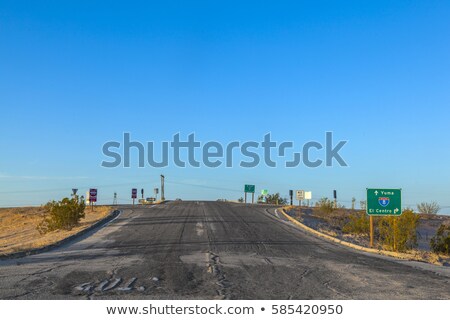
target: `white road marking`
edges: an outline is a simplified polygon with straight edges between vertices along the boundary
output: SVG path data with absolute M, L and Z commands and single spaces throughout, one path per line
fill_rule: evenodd
M 196 230 L 197 236 L 201 237 L 204 233 L 204 227 L 202 222 L 198 222 L 196 225 Z
M 109 281 L 108 280 L 104 280 L 106 281 L 103 281 L 99 284 L 95 290 L 98 291 L 103 291 L 106 285 L 108 285 Z
M 80 291 L 89 291 L 91 290 L 93 286 L 92 287 L 91 283 L 84 283 L 74 288 L 77 290 Z
M 121 291 L 131 291 L 133 289 L 132 286 L 137 279 L 137 278 L 133 277 L 135 278 L 132 278 L 126 283 L 125 284 L 123 287 L 120 287 L 116 290 Z
M 122 280 L 121 278 L 114 278 L 112 282 L 111 282 L 109 286 L 105 287 L 103 291 L 107 291 L 115 288 Z

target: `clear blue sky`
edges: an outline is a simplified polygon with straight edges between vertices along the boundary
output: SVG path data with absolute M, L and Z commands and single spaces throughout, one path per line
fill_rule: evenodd
M 0 206 L 37 205 L 69 194 L 73 186 L 85 191 L 90 187 L 99 187 L 99 202 L 110 202 L 114 191 L 129 202 L 131 187 L 150 189 L 158 185 L 161 172 L 167 177 L 166 193 L 169 198 L 197 199 L 238 198 L 245 183 L 255 183 L 258 190 L 264 188 L 287 195 L 289 189 L 311 189 L 314 198 L 331 197 L 333 189 L 337 189 L 339 198 L 347 207 L 352 197 L 363 200 L 366 187 L 403 187 L 405 205 L 434 200 L 445 206 L 450 206 L 450 58 L 450 1 L 163 1 L 4 1 L 0 3 Z M 193 131 L 201 141 L 261 140 L 268 131 L 276 141 L 293 141 L 297 147 L 310 140 L 324 141 L 325 131 L 333 131 L 335 138 L 349 141 L 341 152 L 350 167 L 288 169 L 259 167 L 254 169 L 152 168 L 106 169 L 101 167 L 103 142 L 121 139 L 122 132 L 130 132 L 133 139 L 141 141 L 166 141 L 179 131 L 184 138 Z

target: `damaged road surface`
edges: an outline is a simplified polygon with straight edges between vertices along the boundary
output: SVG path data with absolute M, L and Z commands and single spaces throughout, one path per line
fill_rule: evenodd
M 156 206 L 121 207 L 122 213 L 106 226 L 56 250 L 23 258 L 0 261 L 0 299 L 6 299 L 450 299 L 450 276 L 446 268 L 396 260 L 356 251 L 309 235 L 279 218 L 272 207 L 221 202 L 170 202 Z

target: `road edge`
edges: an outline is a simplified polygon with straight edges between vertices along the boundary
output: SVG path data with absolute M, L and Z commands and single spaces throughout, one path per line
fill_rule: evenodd
M 286 213 L 283 208 L 275 209 L 276 212 L 279 212 L 291 222 L 305 231 L 313 234 L 317 236 L 331 241 L 350 248 L 365 252 L 379 255 L 386 256 L 403 260 L 414 261 L 426 263 L 432 265 L 441 266 L 427 261 L 422 260 L 418 259 L 414 255 L 406 253 L 399 253 L 376 249 L 369 248 L 351 243 L 331 236 L 318 231 L 303 224 Z
M 81 237 L 97 228 L 99 228 L 105 225 L 117 217 L 123 210 L 115 210 L 111 211 L 109 215 L 96 222 L 90 226 L 68 237 L 58 241 L 52 244 L 39 248 L 29 250 L 25 251 L 21 251 L 9 254 L 4 255 L 0 255 L 0 261 L 21 258 L 46 252 L 55 249 L 64 245 L 74 240 L 79 237 Z

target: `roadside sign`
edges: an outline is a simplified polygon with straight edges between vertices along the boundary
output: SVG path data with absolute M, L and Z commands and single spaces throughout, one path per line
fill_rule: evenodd
M 136 199 L 137 197 L 137 189 L 135 188 L 132 189 L 132 193 L 131 197 L 132 199 Z
M 401 189 L 367 189 L 367 200 L 366 211 L 368 215 L 388 216 L 390 215 L 394 216 L 398 216 L 402 214 L 401 197 Z
M 264 196 L 268 194 L 268 190 L 266 189 L 262 189 L 261 191 L 261 195 L 265 195 Z
M 312 192 L 310 191 L 305 191 L 304 194 L 304 199 L 307 200 L 311 200 L 312 198 Z
M 304 190 L 296 190 L 296 199 L 299 200 L 304 200 L 305 198 L 305 194 Z
M 89 201 L 90 203 L 97 202 L 97 189 L 92 189 L 92 187 L 89 191 Z
M 247 193 L 255 193 L 255 185 L 245 185 L 245 187 L 244 192 Z

